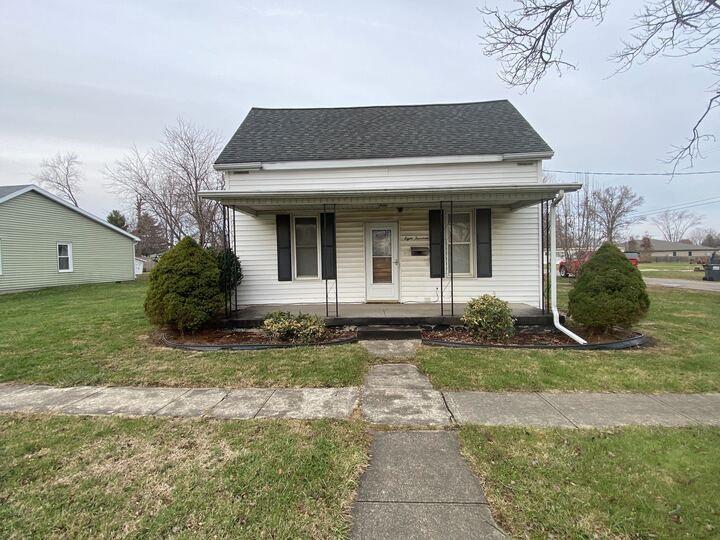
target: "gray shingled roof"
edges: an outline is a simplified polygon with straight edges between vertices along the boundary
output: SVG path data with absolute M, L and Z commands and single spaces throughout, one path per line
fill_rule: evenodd
M 651 247 L 652 251 L 674 251 L 711 250 L 714 249 L 710 247 L 680 242 L 674 242 L 653 238 L 651 241 Z
M 29 184 L 24 185 L 18 185 L 4 186 L 0 186 L 0 199 L 15 192 L 23 189 L 29 186 Z
M 289 161 L 471 155 L 553 152 L 548 145 L 508 100 L 473 103 L 339 108 L 293 109 L 274 109 L 252 108 L 241 125 L 218 157 L 216 164 Z

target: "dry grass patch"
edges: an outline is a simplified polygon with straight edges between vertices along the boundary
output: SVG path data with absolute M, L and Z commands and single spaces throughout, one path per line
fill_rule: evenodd
M 348 530 L 347 514 L 360 471 L 366 465 L 369 436 L 360 422 L 302 421 L 223 422 L 194 420 L 55 417 L 14 415 L 0 417 L 4 443 L 0 450 L 0 537 L 13 538 L 75 537 L 80 538 L 143 536 L 156 537 L 308 537 L 319 538 L 342 537 Z

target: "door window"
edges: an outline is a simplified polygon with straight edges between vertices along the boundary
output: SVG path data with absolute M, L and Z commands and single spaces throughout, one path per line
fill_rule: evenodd
M 392 283 L 392 254 L 393 250 L 392 241 L 392 234 L 390 229 L 372 229 L 372 265 L 373 283 L 377 284 Z

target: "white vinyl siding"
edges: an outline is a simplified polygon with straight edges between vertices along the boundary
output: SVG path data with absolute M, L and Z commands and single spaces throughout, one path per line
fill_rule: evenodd
M 500 184 L 530 184 L 538 182 L 541 174 L 541 161 L 527 163 L 505 162 L 441 165 L 427 165 L 300 170 L 265 170 L 242 173 L 226 173 L 227 190 L 276 191 L 339 189 L 357 190 L 368 189 L 410 188 L 467 187 Z
M 336 213 L 338 296 L 340 302 L 357 303 L 365 302 L 365 223 L 397 222 L 399 226 L 399 270 L 400 302 L 415 303 L 439 302 L 441 280 L 429 277 L 429 256 L 411 256 L 411 246 L 428 246 L 428 208 L 383 209 L 339 209 Z M 492 251 L 493 277 L 480 279 L 473 276 L 454 276 L 455 301 L 462 302 L 485 293 L 494 294 L 506 300 L 539 306 L 541 285 L 540 268 L 540 232 L 538 207 L 528 207 L 513 211 L 503 208 L 492 209 Z M 319 279 L 282 282 L 277 280 L 277 260 L 275 215 L 267 214 L 251 217 L 238 212 L 236 216 L 237 252 L 243 267 L 244 278 L 238 289 L 238 304 L 321 303 L 325 301 L 325 282 Z M 449 299 L 450 280 L 446 277 L 443 281 L 445 299 Z M 328 282 L 330 298 L 334 298 L 334 279 Z
M 0 292 L 16 291 L 63 285 L 130 280 L 134 279 L 134 243 L 132 239 L 55 202 L 35 192 L 31 191 L 0 204 L 0 237 L 2 241 L 2 274 L 0 278 Z M 72 243 L 72 272 L 59 272 L 57 243 Z

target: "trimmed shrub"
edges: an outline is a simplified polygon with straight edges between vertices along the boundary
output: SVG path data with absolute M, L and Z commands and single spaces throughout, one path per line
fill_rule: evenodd
M 487 294 L 470 300 L 467 305 L 461 319 L 463 323 L 476 338 L 492 341 L 505 341 L 514 334 L 514 320 L 512 316 L 512 311 L 508 303 L 492 295 Z
M 191 237 L 186 237 L 162 256 L 150 274 L 148 291 L 145 301 L 145 312 L 152 323 L 160 325 L 169 325 L 182 332 L 195 332 L 207 323 L 223 306 L 223 296 L 219 286 L 219 270 L 216 257 L 201 247 Z
M 645 284 L 639 271 L 632 265 L 618 248 L 609 244 L 604 244 L 580 269 L 579 274 L 569 294 L 569 314 L 574 321 L 593 332 L 605 332 L 615 327 L 629 328 L 640 320 L 647 314 L 650 303 Z
M 283 341 L 300 341 L 304 343 L 308 343 L 316 341 L 322 338 L 326 331 L 326 327 L 322 318 L 316 315 L 304 314 L 295 315 L 289 312 L 278 311 L 268 314 L 263 323 L 263 328 L 270 336 Z
M 216 252 L 216 257 L 219 270 L 219 284 L 221 292 L 226 293 L 231 292 L 236 288 L 243 278 L 241 263 L 232 249 L 226 248 Z

